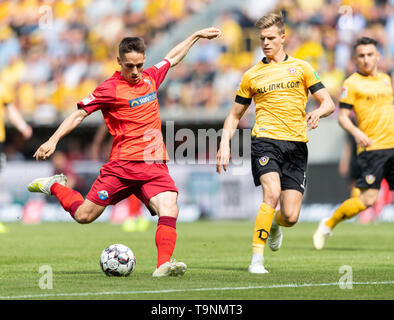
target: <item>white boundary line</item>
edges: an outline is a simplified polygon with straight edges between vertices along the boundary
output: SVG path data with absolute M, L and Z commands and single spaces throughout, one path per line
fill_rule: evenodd
M 66 293 L 40 294 L 12 296 L 0 296 L 0 300 L 17 299 L 22 299 L 54 297 L 66 297 L 89 296 L 118 295 L 148 294 L 174 293 L 183 292 L 215 291 L 240 290 L 266 289 L 285 288 L 315 287 L 332 286 L 338 286 L 340 285 L 339 281 L 334 283 L 320 283 L 298 284 L 280 284 L 276 285 L 256 286 L 234 287 L 205 288 L 183 289 L 152 290 L 130 291 L 97 292 Z M 358 285 L 394 285 L 394 281 L 384 281 L 380 282 L 348 282 L 345 284 Z

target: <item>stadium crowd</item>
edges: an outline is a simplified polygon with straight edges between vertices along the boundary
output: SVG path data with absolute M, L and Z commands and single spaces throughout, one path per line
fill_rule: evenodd
M 192 15 L 204 10 L 213 0 L 30 0 L 8 1 L 0 0 L 0 82 L 13 92 L 17 106 L 28 120 L 34 125 L 55 123 L 74 110 L 77 102 L 89 94 L 102 81 L 118 70 L 116 47 L 123 36 L 140 36 L 144 38 L 148 47 L 160 41 L 161 35 Z M 381 56 L 380 69 L 393 75 L 394 66 L 392 57 L 394 53 L 394 0 L 295 0 L 272 0 L 272 9 L 284 11 L 287 25 L 287 53 L 295 57 L 309 61 L 319 72 L 321 79 L 337 102 L 344 77 L 355 70 L 351 57 L 352 44 L 356 36 L 370 36 L 378 40 Z M 235 10 L 219 14 L 213 25 L 223 30 L 223 36 L 216 41 L 201 41 L 186 61 L 170 72 L 159 94 L 160 106 L 163 110 L 200 110 L 208 112 L 226 111 L 231 107 L 237 86 L 244 71 L 262 58 L 258 37 L 253 24 L 264 12 L 260 9 L 263 1 L 247 0 L 243 10 Z

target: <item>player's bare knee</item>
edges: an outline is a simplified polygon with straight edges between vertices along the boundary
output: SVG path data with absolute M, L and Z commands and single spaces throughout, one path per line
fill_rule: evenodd
M 296 215 L 292 215 L 294 216 L 287 217 L 283 217 L 283 219 L 284 219 L 287 226 L 290 227 L 294 226 L 298 221 L 298 216 Z
M 367 191 L 361 193 L 360 198 L 361 202 L 368 208 L 373 206 L 377 201 L 378 197 L 378 192 L 375 192 Z
M 79 223 L 80 224 L 88 224 L 94 221 L 93 215 L 88 211 L 84 209 L 79 210 L 79 208 L 75 213 L 74 217 L 75 221 Z
M 176 218 L 178 217 L 178 208 L 176 204 L 176 203 L 174 204 L 162 205 L 159 207 L 158 214 L 160 216 L 168 216 Z
M 276 191 L 272 191 L 268 192 L 265 193 L 263 199 L 264 197 L 264 203 L 268 204 L 269 205 L 274 208 L 275 208 L 280 198 L 280 190 Z

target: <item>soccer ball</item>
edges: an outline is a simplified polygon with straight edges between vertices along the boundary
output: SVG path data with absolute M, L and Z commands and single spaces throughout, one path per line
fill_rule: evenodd
M 100 265 L 104 273 L 108 276 L 129 276 L 131 272 L 135 269 L 136 261 L 135 257 L 131 249 L 124 245 L 120 244 L 113 244 L 105 249 L 101 254 L 100 259 Z

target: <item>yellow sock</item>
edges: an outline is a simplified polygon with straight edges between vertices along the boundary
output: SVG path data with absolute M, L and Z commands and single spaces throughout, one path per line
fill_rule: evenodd
M 277 210 L 274 215 L 274 220 L 277 225 L 285 227 L 291 227 L 292 225 L 286 223 L 284 219 L 283 218 L 282 214 L 280 210 Z
M 255 221 L 253 238 L 252 242 L 253 254 L 263 254 L 267 238 L 268 238 L 272 223 L 274 214 L 275 213 L 275 209 L 268 205 L 263 203 L 260 208 Z
M 326 221 L 326 225 L 332 229 L 337 225 L 340 221 L 352 218 L 353 217 L 362 211 L 366 209 L 366 207 L 362 202 L 359 197 L 355 197 L 347 200 L 343 202 L 330 218 Z
M 360 197 L 361 190 L 358 188 L 354 187 L 351 192 L 351 198 L 358 197 L 356 198 Z

